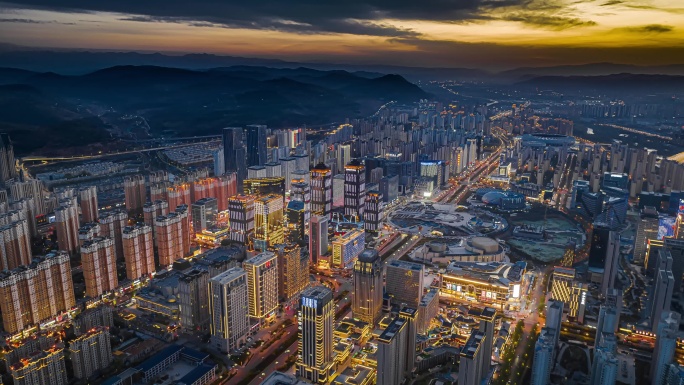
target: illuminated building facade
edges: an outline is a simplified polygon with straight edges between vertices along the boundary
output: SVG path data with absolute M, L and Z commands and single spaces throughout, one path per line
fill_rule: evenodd
M 114 240 L 115 244 L 115 253 L 119 261 L 124 260 L 123 233 L 123 229 L 127 226 L 128 216 L 124 210 L 106 212 L 101 215 L 99 220 L 100 226 L 100 235 L 108 237 Z
M 344 168 L 344 215 L 349 217 L 354 216 L 361 220 L 364 218 L 365 201 L 366 195 L 365 166 L 359 161 L 355 159 L 348 163 Z
M 332 209 L 332 181 L 333 177 L 331 169 L 326 165 L 321 163 L 310 170 L 311 204 L 311 213 L 317 215 L 329 217 Z
M 253 243 L 256 250 L 264 251 L 275 244 L 284 243 L 284 227 L 283 204 L 283 199 L 281 195 L 270 194 L 256 199 L 254 203 L 254 239 Z
M 66 251 L 72 254 L 77 251 L 79 246 L 78 237 L 79 222 L 78 215 L 78 208 L 76 202 L 76 197 L 64 199 L 60 199 L 60 206 L 55 209 L 55 224 L 59 249 Z
M 383 195 L 379 192 L 374 190 L 373 191 L 369 191 L 366 197 L 364 214 L 363 218 L 364 222 L 364 230 L 370 233 L 377 233 L 384 218 L 382 210 Z
M 228 353 L 238 348 L 245 342 L 249 329 L 249 323 L 247 303 L 248 299 L 247 288 L 247 275 L 243 269 L 234 267 L 214 277 L 209 280 L 209 307 L 211 323 L 211 344 L 222 352 Z
M 81 207 L 82 221 L 85 223 L 92 222 L 96 222 L 98 219 L 98 209 L 97 190 L 97 186 L 87 186 L 79 189 L 80 209 Z
M 203 198 L 196 201 L 192 205 L 192 212 L 193 232 L 198 233 L 204 230 L 215 228 L 217 223 L 218 207 L 218 203 L 216 198 L 208 197 L 207 198 Z
M 114 247 L 114 241 L 109 238 L 98 237 L 90 241 L 84 243 L 81 247 L 82 266 L 86 288 L 86 295 L 93 298 L 116 289 L 118 285 L 116 258 Z
M 248 308 L 248 315 L 253 318 L 257 319 L 261 322 L 266 318 L 273 315 L 278 306 L 278 273 L 277 256 L 271 252 L 263 252 L 243 262 L 243 268 L 247 274 Z
M 386 280 L 385 287 L 386 293 L 392 297 L 392 303 L 403 303 L 410 307 L 416 308 L 420 302 L 423 294 L 424 265 L 400 260 L 393 260 L 386 265 Z
M 365 232 L 358 230 L 353 230 L 333 239 L 332 244 L 332 266 L 340 268 L 351 268 L 359 254 L 365 249 Z
M 248 195 L 237 195 L 237 196 L 230 198 L 228 203 L 230 230 L 230 240 L 244 244 L 247 244 L 252 237 L 254 230 L 254 221 L 255 197 Z
M 134 226 L 128 226 L 124 228 L 122 232 L 123 242 L 123 249 L 126 268 L 126 275 L 128 280 L 135 280 L 145 276 L 149 276 L 155 272 L 154 248 L 153 247 L 152 227 L 144 224 L 137 224 Z
M 69 350 L 75 378 L 82 379 L 87 379 L 96 371 L 107 368 L 111 363 L 113 359 L 110 340 L 110 334 L 108 328 L 99 326 L 90 330 L 76 339 L 70 342 Z
M 150 226 L 154 226 L 155 221 L 158 216 L 163 216 L 168 215 L 169 211 L 169 206 L 167 201 L 163 200 L 155 200 L 155 201 L 144 203 L 143 209 L 144 223 Z
M 145 176 L 137 174 L 139 175 L 131 175 L 124 177 L 125 206 L 128 211 L 134 211 L 142 209 L 143 206 L 147 199 L 146 193 Z
M 352 311 L 354 318 L 361 320 L 370 324 L 375 325 L 381 316 L 383 293 L 383 273 L 380 258 L 377 251 L 373 249 L 365 249 L 359 256 L 354 265 L 352 301 Z
M 293 244 L 279 244 L 274 246 L 275 252 L 277 257 L 278 275 L 278 294 L 280 298 L 286 301 L 294 298 L 298 295 L 308 286 L 309 280 L 309 263 L 308 256 L 304 253 L 299 245 Z
M 28 357 L 15 364 L 10 367 L 10 372 L 14 385 L 66 385 L 68 382 L 65 362 L 64 347 L 62 344 L 57 344 L 44 351 L 35 352 Z
M 287 222 L 287 238 L 289 243 L 302 244 L 305 238 L 306 218 L 306 214 L 304 208 L 304 203 L 299 201 L 290 201 L 287 206 L 286 214 Z
M 315 384 L 326 384 L 330 382 L 334 372 L 333 363 L 333 327 L 335 307 L 332 290 L 322 286 L 306 288 L 301 294 L 298 318 L 299 328 L 299 354 L 296 366 L 297 376 Z
M 27 220 L 25 219 L 14 218 L 14 220 L 0 226 L 0 270 L 10 270 L 22 265 L 28 265 L 31 261 L 32 257 L 29 228 Z
M 492 262 L 485 264 L 466 262 L 453 262 L 441 276 L 440 295 L 466 301 L 478 302 L 503 309 L 507 305 L 518 307 L 522 295 L 523 279 L 526 269 L 526 264 L 518 261 L 514 264 L 499 262 Z
M 272 194 L 281 195 L 281 200 L 285 193 L 285 181 L 284 177 L 278 177 L 270 177 L 247 179 L 243 180 L 243 191 L 245 195 L 249 195 L 260 196 Z

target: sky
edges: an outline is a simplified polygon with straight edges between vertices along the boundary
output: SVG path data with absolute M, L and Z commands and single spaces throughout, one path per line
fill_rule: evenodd
M 505 68 L 607 62 L 642 65 L 684 64 L 684 0 L 255 0 L 22 0 L 13 2 L 0 2 L 0 42 L 32 47 L 183 53 L 197 52 L 298 61 L 438 67 Z

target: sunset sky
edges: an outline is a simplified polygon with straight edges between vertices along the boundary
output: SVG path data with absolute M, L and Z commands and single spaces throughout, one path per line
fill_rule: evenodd
M 254 1 L 190 0 L 27 0 L 0 4 L 0 42 L 35 47 L 167 52 L 197 52 L 303 61 L 425 66 L 498 68 L 608 62 L 646 65 L 684 63 L 684 0 L 404 0 L 258 0 Z

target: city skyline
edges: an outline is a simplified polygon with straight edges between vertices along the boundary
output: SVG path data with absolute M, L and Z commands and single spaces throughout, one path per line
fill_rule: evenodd
M 384 64 L 432 67 L 469 67 L 501 69 L 525 66 L 542 66 L 607 62 L 642 65 L 684 64 L 684 8 L 674 0 L 603 0 L 574 2 L 567 0 L 523 0 L 489 1 L 474 0 L 446 3 L 439 1 L 386 3 L 374 0 L 312 6 L 306 2 L 268 3 L 254 6 L 232 2 L 168 2 L 162 7 L 151 4 L 126 1 L 104 2 L 28 0 L 0 3 L 5 15 L 0 21 L 2 43 L 44 48 L 181 53 L 206 53 L 299 61 L 359 64 Z

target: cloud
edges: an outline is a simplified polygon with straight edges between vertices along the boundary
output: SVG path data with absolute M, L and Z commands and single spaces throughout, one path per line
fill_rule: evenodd
M 550 16 L 536 13 L 517 12 L 519 13 L 512 13 L 502 17 L 502 20 L 513 21 L 520 22 L 533 27 L 550 29 L 555 30 L 560 30 L 577 27 L 584 27 L 596 25 L 596 22 L 589 20 L 582 20 L 578 18 L 559 16 Z
M 671 32 L 676 28 L 673 26 L 657 24 L 651 24 L 647 25 L 635 27 L 630 27 L 624 28 L 624 30 L 635 33 L 650 34 L 656 34 L 667 33 Z
M 600 5 L 602 6 L 609 6 L 622 4 L 625 2 L 621 0 L 610 0 L 602 4 Z
M 73 23 L 59 22 L 55 20 L 39 20 L 20 18 L 0 18 L 0 23 L 10 23 L 33 24 L 49 24 L 72 25 L 76 25 Z

